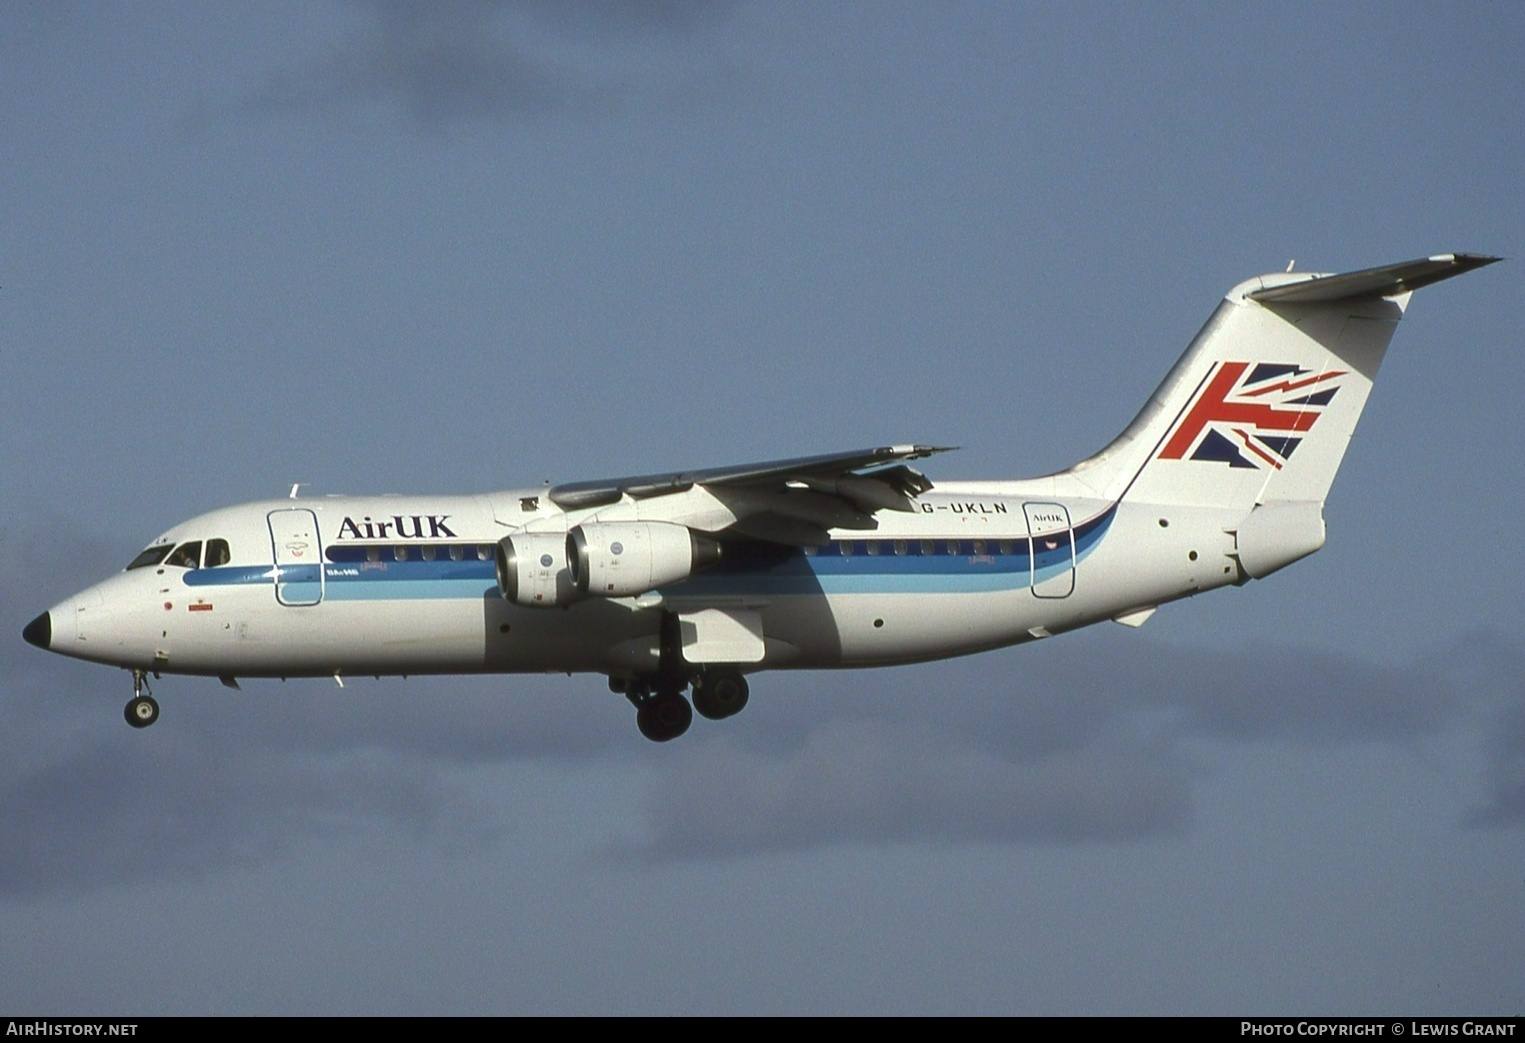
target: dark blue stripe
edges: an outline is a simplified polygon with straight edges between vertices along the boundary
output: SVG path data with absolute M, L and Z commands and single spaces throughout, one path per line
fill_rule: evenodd
M 432 562 L 411 560 L 404 562 L 362 562 L 358 564 L 325 565 L 325 574 L 330 585 L 337 583 L 368 583 L 377 582 L 457 580 L 480 580 L 496 583 L 495 567 L 491 561 L 484 562 L 473 559 L 468 561 L 437 560 Z
M 1054 550 L 1038 550 L 1035 565 L 1030 559 L 1029 540 L 1025 537 L 1008 537 L 1009 552 L 1001 553 L 1001 538 L 983 539 L 984 554 L 973 553 L 974 540 L 959 539 L 959 554 L 948 554 L 948 538 L 931 538 L 934 553 L 923 554 L 922 538 L 904 538 L 905 554 L 895 554 L 895 539 L 852 539 L 848 555 L 837 540 L 807 556 L 801 549 L 759 542 L 728 543 L 721 563 L 669 589 L 672 594 L 695 595 L 730 593 L 804 593 L 872 591 L 880 581 L 886 590 L 918 591 L 993 590 L 1026 586 L 1035 570 L 1040 581 L 1070 568 L 1071 551 L 1063 541 Z M 385 598 L 473 596 L 497 590 L 494 562 L 478 560 L 474 543 L 464 544 L 465 558 L 457 562 L 448 557 L 448 544 L 436 544 L 436 561 L 418 559 L 423 544 L 408 544 L 409 561 L 366 561 L 367 546 L 328 547 L 324 576 L 328 598 Z M 192 588 L 272 583 L 274 566 L 222 566 L 186 571 L 182 581 Z M 1116 504 L 1073 528 L 1075 562 L 1083 558 L 1103 539 L 1116 515 Z M 315 565 L 282 568 L 282 583 L 316 583 Z M 879 554 L 866 553 L 870 542 L 878 546 Z
M 478 553 L 479 546 L 488 548 L 487 564 L 492 562 L 491 544 L 466 543 L 405 543 L 382 544 L 334 544 L 325 548 L 325 558 L 332 563 L 365 563 L 371 553 L 376 555 L 375 561 L 390 563 L 409 564 L 421 562 L 425 549 L 434 551 L 435 563 L 444 562 L 462 563 L 482 561 Z M 407 558 L 406 562 L 397 562 L 396 551 L 400 548 L 406 551 Z M 450 558 L 451 548 L 460 548 L 462 557 L 458 560 Z

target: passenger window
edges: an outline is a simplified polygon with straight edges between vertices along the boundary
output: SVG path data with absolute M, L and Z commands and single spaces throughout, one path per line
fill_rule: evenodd
M 462 546 L 457 544 L 449 546 L 449 556 L 452 561 L 461 561 L 464 556 L 464 551 Z
M 143 551 L 126 566 L 126 571 L 160 564 L 173 548 L 173 544 L 165 544 L 148 547 Z
M 408 560 L 408 550 L 406 546 L 398 545 L 393 548 L 393 552 L 394 560 L 398 562 L 404 562 Z
M 906 554 L 908 549 L 906 540 L 894 540 L 894 554 L 902 556 Z
M 209 568 L 227 564 L 231 559 L 231 555 L 229 545 L 225 539 L 212 539 L 207 542 L 204 565 Z
M 1001 540 L 999 543 L 999 553 L 1002 555 L 1011 555 L 1013 548 L 1013 544 L 1011 540 Z
M 984 555 L 986 551 L 986 545 L 984 540 L 975 540 L 973 544 L 973 553 L 977 555 Z
M 803 552 L 806 557 L 815 557 L 818 552 L 818 548 L 812 545 L 807 545 L 803 547 Z
M 842 557 L 850 557 L 853 553 L 853 542 L 850 540 L 843 540 L 839 542 L 839 552 Z
M 427 545 L 422 548 L 421 555 L 422 560 L 431 562 L 435 560 L 436 556 L 436 548 L 431 545 Z
M 199 567 L 202 545 L 200 541 L 194 541 L 183 544 L 173 552 L 165 562 L 166 565 L 195 569 Z
M 957 556 L 960 552 L 959 547 L 959 541 L 955 540 L 949 540 L 947 546 L 949 555 Z
M 491 545 L 478 545 L 476 551 L 478 560 L 483 561 L 487 561 L 492 560 L 493 554 Z
M 875 540 L 866 541 L 867 544 L 866 549 L 868 554 L 872 556 L 877 556 L 880 552 L 880 541 Z
M 366 560 L 369 562 L 379 562 L 380 555 L 379 548 L 374 546 L 366 548 Z
M 922 540 L 920 543 L 920 553 L 924 556 L 933 556 L 935 553 L 935 542 L 931 540 Z

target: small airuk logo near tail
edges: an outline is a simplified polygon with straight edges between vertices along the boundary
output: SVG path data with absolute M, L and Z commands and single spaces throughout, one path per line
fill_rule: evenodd
M 1201 392 L 1167 439 L 1157 458 L 1223 462 L 1234 468 L 1282 468 L 1338 392 L 1340 379 L 1349 371 L 1329 371 L 1318 373 L 1290 364 L 1231 362 L 1219 362 Z

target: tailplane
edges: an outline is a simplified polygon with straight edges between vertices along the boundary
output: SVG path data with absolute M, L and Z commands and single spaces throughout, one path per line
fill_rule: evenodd
M 1231 290 L 1132 423 L 1112 444 L 1068 472 L 1108 499 L 1252 510 L 1259 505 L 1323 505 L 1398 322 L 1413 290 L 1494 262 L 1499 258 L 1466 254 L 1448 254 L 1344 274 L 1278 273 L 1247 280 Z

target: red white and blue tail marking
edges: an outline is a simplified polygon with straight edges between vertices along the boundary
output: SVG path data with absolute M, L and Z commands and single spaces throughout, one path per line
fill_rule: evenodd
M 1166 439 L 1157 459 L 1210 461 L 1228 464 L 1232 468 L 1269 468 L 1280 470 L 1335 396 L 1346 370 L 1314 372 L 1292 364 L 1281 364 L 1226 361 L 1218 363 L 1203 388 Z

